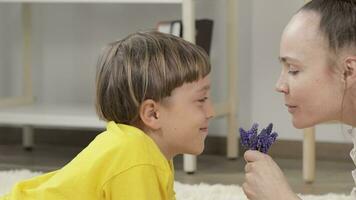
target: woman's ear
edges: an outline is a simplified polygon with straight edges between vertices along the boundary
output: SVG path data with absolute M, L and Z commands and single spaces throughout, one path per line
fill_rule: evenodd
M 346 81 L 347 85 L 347 87 L 354 86 L 355 83 L 356 85 L 356 56 L 348 56 L 344 61 L 344 71 L 343 73 L 344 81 Z
M 141 105 L 139 111 L 139 115 L 142 122 L 145 126 L 151 129 L 156 130 L 160 128 L 161 128 L 160 123 L 159 105 L 160 104 L 151 99 L 146 99 Z

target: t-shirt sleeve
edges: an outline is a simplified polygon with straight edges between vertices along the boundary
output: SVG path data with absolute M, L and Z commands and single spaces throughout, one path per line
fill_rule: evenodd
M 156 168 L 152 166 L 148 165 L 139 165 L 141 166 L 136 166 L 129 169 L 111 178 L 104 186 L 104 199 L 109 200 L 162 200 L 166 198 L 167 188 L 163 188 L 165 184 L 162 184 L 159 178 L 160 178 Z

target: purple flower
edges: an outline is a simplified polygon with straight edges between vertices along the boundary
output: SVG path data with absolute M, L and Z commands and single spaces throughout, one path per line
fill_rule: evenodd
M 242 145 L 246 147 L 246 148 L 250 146 L 251 142 L 257 137 L 258 124 L 256 123 L 254 123 L 251 128 L 250 130 L 246 131 L 245 130 L 241 128 L 239 129 L 240 131 L 241 141 Z
M 253 150 L 259 150 L 260 152 L 267 153 L 268 150 L 275 141 L 278 135 L 276 132 L 272 132 L 273 126 L 272 122 L 258 134 L 257 135 L 258 128 L 258 124 L 254 123 L 251 128 L 250 130 L 246 131 L 242 128 L 239 129 L 241 139 L 241 143 L 245 148 Z

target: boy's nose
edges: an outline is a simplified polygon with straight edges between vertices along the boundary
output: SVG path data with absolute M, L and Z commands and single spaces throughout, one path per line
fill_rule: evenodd
M 207 118 L 210 119 L 214 117 L 215 115 L 215 110 L 210 100 L 207 107 Z

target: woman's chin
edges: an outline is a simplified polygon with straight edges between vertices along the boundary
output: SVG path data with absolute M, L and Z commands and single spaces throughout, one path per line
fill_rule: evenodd
M 300 121 L 293 119 L 292 123 L 294 127 L 298 129 L 302 129 L 311 127 L 315 125 L 314 123 L 310 123 L 309 121 L 309 123 Z

